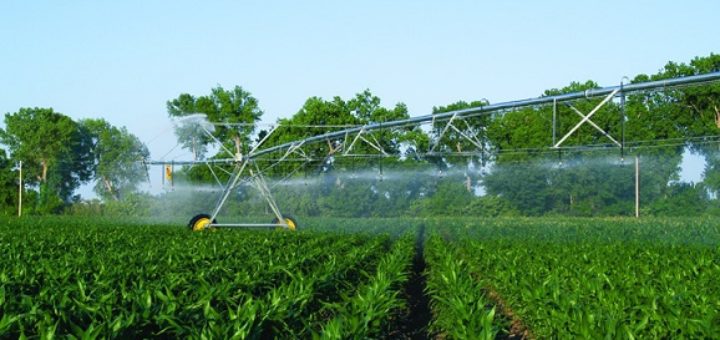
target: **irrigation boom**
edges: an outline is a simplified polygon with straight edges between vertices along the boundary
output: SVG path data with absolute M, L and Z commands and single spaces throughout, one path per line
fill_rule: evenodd
M 499 111 L 565 102 L 585 98 L 613 95 L 613 96 L 644 91 L 677 87 L 720 80 L 720 71 L 707 74 L 674 78 L 663 80 L 607 87 L 559 95 L 504 102 L 478 107 L 435 114 L 424 115 L 395 121 L 369 124 L 310 137 L 300 140 L 286 143 L 260 150 L 250 155 L 249 157 L 257 157 L 289 148 L 295 145 L 335 139 L 350 134 L 380 129 L 415 125 L 435 121 L 449 120 L 453 117 L 462 118 L 467 118 Z
M 284 227 L 288 229 L 295 230 L 297 224 L 295 220 L 281 213 L 264 178 L 263 173 L 254 160 L 264 155 L 285 151 L 279 159 L 273 160 L 276 164 L 285 161 L 291 154 L 295 154 L 307 160 L 312 160 L 302 151 L 301 146 L 326 141 L 330 149 L 329 157 L 341 151 L 346 156 L 357 143 L 365 143 L 384 155 L 388 155 L 375 137 L 365 133 L 375 130 L 419 125 L 434 122 L 446 122 L 444 127 L 429 150 L 431 154 L 442 138 L 449 130 L 454 130 L 457 134 L 477 147 L 482 148 L 483 144 L 476 135 L 455 125 L 459 122 L 464 122 L 469 127 L 465 119 L 498 112 L 553 104 L 553 143 L 552 148 L 560 148 L 565 141 L 586 122 L 624 151 L 624 127 L 625 115 L 624 110 L 625 96 L 631 93 L 669 89 L 718 81 L 720 80 L 720 71 L 706 74 L 674 78 L 662 80 L 607 87 L 558 95 L 497 103 L 471 108 L 392 121 L 373 123 L 360 126 L 351 127 L 261 149 L 262 145 L 281 125 L 273 129 L 246 155 L 236 154 L 231 158 L 196 161 L 173 161 L 173 164 L 183 165 L 192 164 L 206 164 L 223 191 L 212 214 L 197 215 L 190 222 L 190 228 L 194 230 L 202 230 L 208 227 Z M 250 174 L 246 181 L 252 183 L 266 200 L 275 217 L 272 223 L 217 223 L 215 219 L 228 199 L 232 191 L 242 183 L 240 179 L 244 172 Z M 602 106 L 620 96 L 622 134 L 621 138 L 615 138 L 592 121 L 592 117 Z M 565 103 L 582 119 L 562 137 L 558 140 L 556 136 L 556 116 L 558 103 Z M 567 103 L 579 99 L 604 97 L 590 112 L 584 113 Z M 221 183 L 212 166 L 218 164 L 233 164 L 234 168 L 226 184 Z M 148 165 L 166 165 L 168 161 L 147 161 Z M 205 129 L 210 138 L 216 139 L 209 131 Z

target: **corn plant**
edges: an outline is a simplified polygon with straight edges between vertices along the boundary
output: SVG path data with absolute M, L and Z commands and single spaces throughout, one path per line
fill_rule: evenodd
M 427 274 L 427 291 L 431 298 L 431 304 L 435 317 L 431 325 L 431 330 L 447 337 L 458 339 L 474 338 L 479 339 L 494 339 L 500 331 L 500 325 L 495 319 L 496 310 L 485 295 L 482 286 L 471 276 L 469 264 L 458 257 L 452 246 L 443 242 L 439 236 L 435 235 L 428 239 L 425 252 L 428 265 Z
M 404 303 L 399 295 L 399 291 L 407 280 L 413 252 L 413 238 L 409 234 L 394 243 L 393 249 L 381 259 L 374 274 L 365 285 L 361 286 L 353 296 L 347 296 L 341 301 L 330 306 L 335 317 L 323 326 L 321 334 L 315 334 L 315 337 L 334 339 L 345 339 L 349 338 L 362 339 L 378 336 L 391 317 L 398 314 L 398 310 L 403 309 Z

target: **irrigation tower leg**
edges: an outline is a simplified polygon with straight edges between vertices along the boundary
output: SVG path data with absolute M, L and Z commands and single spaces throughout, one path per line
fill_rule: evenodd
M 556 135 L 557 115 L 557 101 L 555 98 L 553 101 L 552 126 L 552 145 L 555 145 L 556 141 Z
M 250 169 L 250 175 L 253 176 L 253 182 L 260 193 L 265 198 L 273 213 L 276 217 L 280 223 L 285 224 L 285 220 L 280 211 L 273 196 L 261 172 L 254 173 Z
M 639 219 L 639 214 L 640 194 L 639 189 L 640 191 L 639 175 L 640 177 L 639 170 L 639 156 L 636 155 L 635 160 L 635 217 Z
M 22 198 L 23 191 L 23 187 L 22 166 L 23 164 L 21 160 L 19 163 L 19 186 L 18 191 L 19 189 L 18 209 L 18 217 L 22 217 L 22 206 L 23 196 Z
M 621 159 L 624 160 L 624 156 L 625 152 L 624 148 L 625 144 L 625 123 L 626 119 L 625 104 L 626 99 L 624 91 L 623 92 L 624 87 L 624 83 L 622 81 L 620 86 L 621 90 L 620 92 L 621 94 L 620 102 L 621 108 L 620 112 L 621 126 Z
M 244 170 L 248 163 L 248 161 L 246 160 L 236 165 L 234 170 L 228 181 L 228 183 L 225 187 L 221 197 L 218 202 L 211 216 L 211 221 L 214 221 L 217 216 L 225 203 L 230 194 L 237 184 Z

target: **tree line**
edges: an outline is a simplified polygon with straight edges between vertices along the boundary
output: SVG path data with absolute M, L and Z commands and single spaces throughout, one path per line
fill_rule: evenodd
M 616 148 L 596 148 L 592 151 L 562 150 L 547 152 L 552 142 L 553 106 L 529 107 L 475 117 L 456 124 L 460 131 L 446 129 L 445 122 L 436 122 L 428 128 L 413 126 L 367 132 L 366 137 L 374 142 L 353 144 L 352 154 L 378 154 L 376 147 L 391 156 L 362 159 L 339 156 L 338 145 L 330 142 L 306 145 L 301 149 L 312 161 L 285 161 L 266 171 L 271 178 L 287 177 L 313 185 L 279 185 L 273 189 L 281 206 L 302 215 L 384 216 L 408 214 L 431 216 L 464 214 L 481 216 L 558 214 L 588 216 L 632 214 L 634 170 L 631 161 L 637 155 L 642 161 L 641 192 L 644 213 L 665 215 L 717 213 L 717 198 L 720 191 L 720 162 L 717 137 L 720 126 L 720 84 L 714 84 L 628 95 L 623 106 L 615 100 L 605 104 L 591 119 L 600 128 L 617 137 L 623 129 L 626 148 L 620 156 Z M 114 127 L 102 119 L 75 120 L 47 108 L 24 108 L 5 116 L 6 128 L 0 132 L 0 141 L 8 149 L 0 155 L 3 212 L 15 211 L 17 183 L 16 163 L 22 159 L 33 213 L 119 209 L 124 212 L 155 214 L 150 209 L 177 209 L 178 203 L 200 211 L 207 202 L 213 202 L 212 193 L 199 193 L 186 200 L 172 200 L 173 192 L 155 197 L 137 193 L 138 186 L 148 176 L 141 160 L 148 158 L 147 148 L 126 129 Z M 169 116 L 178 119 L 201 113 L 216 124 L 200 128 L 193 124 L 179 126 L 175 132 L 181 146 L 191 152 L 195 160 L 233 157 L 236 153 L 246 154 L 262 140 L 268 147 L 347 127 L 409 118 L 408 109 L 402 102 L 388 108 L 367 89 L 348 99 L 311 97 L 293 116 L 277 120 L 275 130 L 257 128 L 263 112 L 257 99 L 239 85 L 229 90 L 218 86 L 205 95 L 196 96 L 184 93 L 166 103 Z M 668 62 L 657 74 L 634 76 L 631 83 L 701 74 L 720 70 L 720 55 L 713 54 L 683 63 Z M 602 99 L 589 98 L 556 107 L 557 135 L 562 136 L 582 118 L 574 111 L 589 113 Z M 706 158 L 702 183 L 679 182 L 681 155 L 686 148 Z M 175 181 L 206 184 L 227 179 L 225 172 L 211 173 L 207 167 L 187 166 L 176 172 Z M 264 211 L 263 201 L 249 188 L 240 187 L 230 213 L 250 214 Z M 605 145 L 610 140 L 587 123 L 566 139 L 564 146 Z M 95 190 L 103 200 L 90 209 L 74 193 L 79 185 L 94 180 Z M 542 97 L 599 88 L 596 82 L 589 81 L 543 91 Z M 458 102 L 432 108 L 434 114 L 490 104 L 486 101 Z M 361 180 L 352 174 L 369 172 L 377 175 Z M 476 143 L 464 139 L 461 134 L 474 136 Z M 392 180 L 383 178 L 383 173 L 396 174 Z M 267 158 L 281 158 L 281 152 Z
M 18 197 L 19 165 L 22 161 L 24 189 L 24 212 L 34 214 L 60 213 L 80 200 L 80 196 L 75 193 L 80 185 L 94 180 L 94 190 L 103 200 L 121 200 L 124 196 L 135 192 L 139 184 L 145 180 L 145 171 L 141 161 L 149 156 L 147 148 L 139 139 L 124 128 L 115 127 L 103 119 L 84 119 L 77 121 L 51 108 L 21 108 L 17 112 L 5 114 L 5 128 L 0 131 L 0 142 L 8 149 L 0 151 L 2 170 L 3 212 L 7 215 L 15 213 Z

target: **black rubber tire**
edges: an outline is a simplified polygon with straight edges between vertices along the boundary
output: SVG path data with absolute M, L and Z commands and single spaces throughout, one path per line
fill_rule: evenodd
M 188 225 L 188 228 L 192 231 L 201 231 L 207 228 L 203 226 L 202 228 L 198 229 L 196 229 L 196 224 L 201 220 L 205 219 L 210 220 L 211 216 L 207 214 L 198 214 L 191 219 Z M 215 223 L 217 222 L 214 218 L 211 223 Z
M 290 221 L 290 226 L 288 229 L 292 231 L 297 231 L 299 226 L 298 225 L 297 220 L 293 217 L 289 215 L 283 215 L 283 218 Z M 274 217 L 271 223 L 276 224 L 280 223 L 280 222 L 277 217 L 275 219 Z

